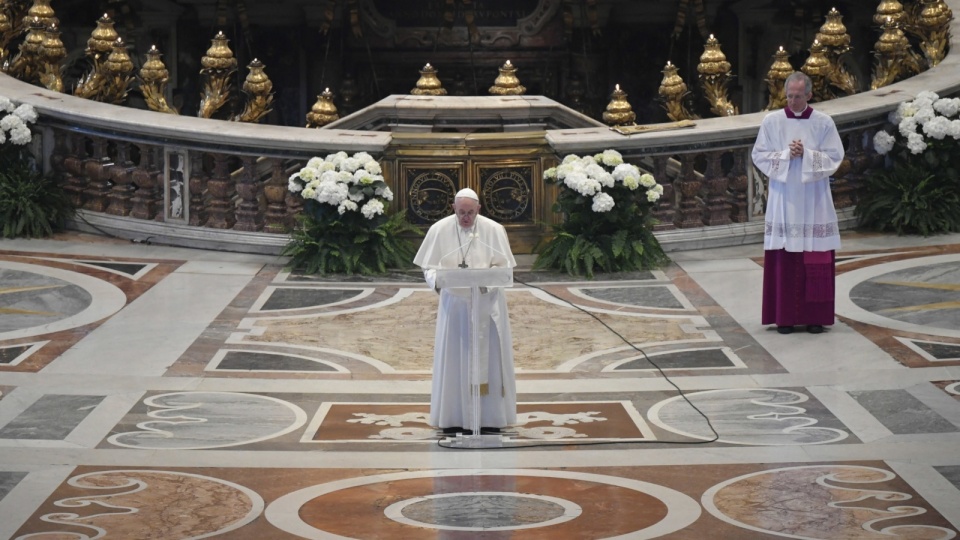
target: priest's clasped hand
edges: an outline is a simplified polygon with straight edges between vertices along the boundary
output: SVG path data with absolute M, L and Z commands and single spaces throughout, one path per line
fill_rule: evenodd
M 803 149 L 803 144 L 801 140 L 798 139 L 791 142 L 789 146 L 791 158 L 802 157 L 804 148 Z

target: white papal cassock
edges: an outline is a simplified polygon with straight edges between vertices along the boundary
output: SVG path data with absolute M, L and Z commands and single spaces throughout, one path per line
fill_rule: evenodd
M 436 328 L 430 418 L 431 425 L 442 428 L 470 426 L 471 406 L 469 356 L 471 347 L 470 308 L 471 292 L 469 288 L 441 289 Z M 500 288 L 492 288 L 480 295 L 480 315 L 479 328 L 480 344 L 481 426 L 501 428 L 516 422 L 516 393 L 512 341 L 504 291 Z M 456 269 L 464 262 L 469 268 L 516 267 L 516 262 L 511 251 L 507 235 L 502 225 L 482 216 L 477 216 L 473 229 L 461 229 L 456 215 L 450 215 L 431 226 L 413 262 L 422 268 L 428 285 L 435 287 L 436 269 Z

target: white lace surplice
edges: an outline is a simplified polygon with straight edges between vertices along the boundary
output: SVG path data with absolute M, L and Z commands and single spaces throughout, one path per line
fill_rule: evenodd
M 783 109 L 767 115 L 763 120 L 752 154 L 753 161 L 759 170 L 770 178 L 765 221 L 764 250 L 784 249 L 791 252 L 837 250 L 840 246 L 840 236 L 828 178 L 839 168 L 844 156 L 843 144 L 832 119 L 827 115 L 814 110 L 808 119 L 788 118 Z M 789 146 L 792 140 L 803 141 L 804 153 L 802 158 L 791 159 Z

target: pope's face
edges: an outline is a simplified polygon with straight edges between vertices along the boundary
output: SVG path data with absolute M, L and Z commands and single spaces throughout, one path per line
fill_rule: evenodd
M 806 109 L 808 101 L 813 95 L 806 92 L 805 84 L 803 80 L 796 80 L 790 82 L 785 89 L 787 104 L 791 111 L 797 114 L 801 113 Z
M 454 213 L 456 214 L 460 227 L 467 229 L 473 227 L 480 208 L 479 202 L 470 198 L 461 197 L 455 199 L 453 206 Z

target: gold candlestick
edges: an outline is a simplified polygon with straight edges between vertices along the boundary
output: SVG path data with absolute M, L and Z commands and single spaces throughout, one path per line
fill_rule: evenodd
M 52 24 L 43 31 L 43 37 L 40 52 L 41 65 L 39 75 L 39 81 L 46 88 L 58 92 L 63 92 L 64 87 L 61 74 L 60 63 L 67 54 L 66 49 L 60 38 L 60 31 L 56 24 Z
M 307 121 L 306 128 L 320 128 L 339 119 L 338 111 L 333 101 L 333 95 L 329 88 L 326 88 L 324 92 L 319 95 L 316 102 L 306 116 Z
M 237 61 L 228 45 L 228 38 L 220 31 L 212 40 L 211 46 L 201 60 L 201 77 L 203 81 L 203 87 L 198 116 L 205 118 L 211 118 L 229 100 L 232 86 L 232 75 L 236 71 Z
M 525 93 L 526 89 L 520 82 L 516 75 L 517 68 L 511 64 L 509 59 L 499 69 L 499 75 L 495 80 L 494 86 L 488 89 L 489 93 L 495 95 L 521 95 Z
M 133 81 L 133 63 L 121 38 L 117 38 L 110 54 L 103 63 L 104 71 L 106 75 L 106 83 L 103 87 L 103 91 L 95 98 L 101 101 L 118 105 L 123 103 Z
M 851 95 L 857 92 L 859 85 L 855 77 L 846 70 L 842 56 L 848 53 L 851 49 L 850 43 L 851 39 L 845 26 L 842 22 L 842 15 L 833 7 L 826 16 L 826 21 L 821 27 L 815 38 L 823 46 L 825 56 L 830 62 L 832 68 L 829 75 L 828 83 L 846 95 Z
M 784 86 L 786 79 L 794 70 L 793 66 L 789 63 L 789 54 L 781 45 L 778 50 L 774 55 L 774 59 L 767 73 L 766 81 L 768 86 L 769 96 L 766 110 L 772 110 L 785 107 L 787 105 Z
M 241 122 L 256 123 L 272 110 L 273 94 L 272 90 L 273 84 L 265 72 L 265 65 L 256 58 L 248 65 L 249 72 L 241 89 L 247 97 L 243 112 L 235 119 Z
M 440 80 L 437 75 L 437 70 L 428 63 L 419 71 L 420 77 L 416 83 L 415 88 L 411 90 L 411 94 L 416 95 L 422 95 L 439 96 L 446 95 L 447 91 L 443 88 Z
M 605 111 L 602 115 L 603 121 L 611 126 L 629 125 L 634 123 L 636 116 L 626 98 L 627 94 L 617 84 Z
M 700 62 L 697 67 L 700 82 L 705 97 L 711 106 L 711 111 L 718 116 L 729 116 L 738 115 L 738 110 L 728 99 L 727 87 L 732 77 L 730 73 L 731 67 L 720 47 L 718 40 L 711 34 L 706 42 L 704 51 L 700 58 Z
M 905 22 L 906 13 L 902 4 L 897 0 L 882 0 L 877 7 L 873 20 L 876 25 L 883 28 L 888 20 L 892 21 L 895 25 L 902 26 Z
M 813 43 L 809 50 L 810 54 L 801 69 L 802 72 L 806 74 L 811 78 L 813 90 L 813 101 L 826 101 L 835 97 L 830 91 L 828 87 L 828 81 L 833 67 L 829 60 L 825 55 L 824 49 L 817 39 Z
M 945 56 L 950 36 L 949 27 L 953 17 L 951 9 L 941 0 L 923 0 L 922 7 L 916 21 L 917 33 L 921 40 L 920 47 L 930 67 L 938 65 Z
M 675 122 L 692 119 L 693 115 L 686 109 L 683 103 L 683 99 L 690 94 L 686 85 L 678 73 L 677 67 L 668 60 L 663 71 L 664 76 L 658 91 L 662 104 L 667 112 L 667 116 Z
M 161 59 L 161 52 L 153 45 L 147 53 L 147 59 L 144 63 L 139 73 L 140 89 L 149 108 L 154 111 L 170 114 L 179 114 L 176 110 L 169 105 L 166 100 L 166 88 L 169 78 L 169 72 Z

